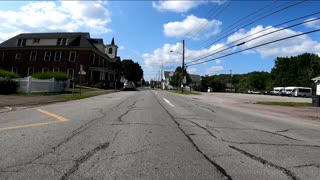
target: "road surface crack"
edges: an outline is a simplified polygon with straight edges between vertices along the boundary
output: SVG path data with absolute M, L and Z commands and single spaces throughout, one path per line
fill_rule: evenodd
M 204 130 L 213 137 L 216 138 L 218 137 L 214 135 L 211 131 L 206 128 L 202 126 L 197 123 L 193 122 L 192 120 L 184 119 L 185 120 L 191 123 Z
M 291 168 L 300 168 L 309 167 L 313 167 L 320 168 L 320 164 L 308 164 L 304 165 L 294 166 Z
M 290 179 L 295 180 L 299 180 L 299 178 L 294 174 L 295 173 L 285 168 L 272 163 L 260 157 L 258 157 L 244 150 L 237 148 L 233 146 L 228 146 L 231 148 L 250 158 L 263 164 L 272 167 L 281 171 L 289 177 Z
M 262 145 L 277 146 L 285 146 L 300 147 L 305 147 L 316 148 L 320 148 L 320 146 L 318 145 L 311 145 L 295 144 L 277 144 L 269 143 L 253 142 L 236 142 L 223 139 L 220 139 L 221 141 L 233 144 L 237 144 L 252 145 Z
M 93 149 L 89 151 L 83 156 L 82 156 L 76 160 L 75 159 L 75 164 L 65 173 L 64 173 L 60 179 L 60 180 L 64 180 L 67 179 L 74 173 L 79 169 L 80 165 L 86 162 L 87 161 L 94 155 L 101 150 L 106 149 L 109 145 L 111 143 L 107 142 L 102 144 L 101 144 Z
M 227 173 L 225 169 L 211 159 L 202 151 L 200 149 L 193 140 L 183 129 L 180 125 L 180 123 L 175 119 L 173 115 L 171 115 L 169 111 L 163 106 L 156 96 L 154 96 L 160 105 L 167 113 L 171 118 L 173 121 L 184 135 L 186 136 L 189 141 L 198 152 L 211 164 L 218 170 L 218 172 L 228 180 L 232 180 L 232 177 Z

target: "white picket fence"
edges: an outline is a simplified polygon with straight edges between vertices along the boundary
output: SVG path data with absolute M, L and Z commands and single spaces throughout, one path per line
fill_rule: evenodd
M 70 83 L 70 81 L 69 80 L 65 81 L 58 81 L 53 78 L 44 80 L 33 78 L 30 75 L 29 77 L 12 79 L 19 83 L 18 92 L 21 93 L 25 93 L 44 92 L 64 92 L 69 91 Z

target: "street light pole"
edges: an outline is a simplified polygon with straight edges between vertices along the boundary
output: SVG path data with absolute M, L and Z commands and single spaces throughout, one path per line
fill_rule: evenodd
M 182 43 L 183 47 L 182 56 L 182 72 L 181 87 L 181 93 L 183 93 L 183 87 L 184 73 L 184 61 L 185 55 L 184 57 L 185 53 L 185 43 L 183 39 Z

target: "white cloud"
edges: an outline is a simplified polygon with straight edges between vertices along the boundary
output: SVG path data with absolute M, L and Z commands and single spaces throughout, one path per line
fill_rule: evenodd
M 164 34 L 168 37 L 174 37 L 178 38 L 187 36 L 192 38 L 193 39 L 206 38 L 219 33 L 222 22 L 217 20 L 212 20 L 210 21 L 204 18 L 199 18 L 193 15 L 189 15 L 182 21 L 170 22 L 168 23 L 163 25 L 164 30 Z
M 216 65 L 217 64 L 221 64 L 221 60 L 220 59 L 216 59 L 218 60 L 215 60 Z
M 77 31 L 88 31 L 95 34 L 106 33 L 112 31 L 106 27 L 111 21 L 111 13 L 103 5 L 104 3 L 100 1 L 67 1 L 53 2 L 30 2 L 23 6 L 22 5 L 18 11 L 4 10 L 0 11 L 0 40 L 8 39 L 7 35 L 10 33 L 15 35 L 21 32 L 41 32 L 64 31 L 70 32 Z
M 225 69 L 224 68 L 223 66 L 213 66 L 207 69 L 206 70 L 206 74 L 210 75 L 217 74 Z
M 189 74 L 197 74 L 197 69 L 195 68 L 188 68 L 187 71 Z
M 263 46 L 254 49 L 253 51 L 259 53 L 263 57 L 270 57 L 289 56 L 293 56 L 308 52 L 309 53 L 320 53 L 320 42 L 314 41 L 310 37 L 306 35 L 302 35 L 294 38 L 292 38 Z M 232 35 L 228 37 L 227 43 L 229 43 L 239 39 L 251 35 L 253 35 L 241 41 L 247 41 L 253 38 L 278 30 L 279 29 L 270 26 L 266 27 L 260 25 L 255 27 L 248 31 L 243 29 Z M 290 30 L 292 29 L 287 29 L 256 39 L 246 43 L 238 48 L 249 48 L 258 45 L 276 40 L 287 37 L 295 35 L 302 33 L 301 32 Z M 266 29 L 268 29 L 261 33 L 256 33 Z M 249 52 L 250 55 L 253 52 Z
M 120 47 L 119 45 L 119 50 L 124 50 L 125 48 L 125 46 L 121 45 Z
M 305 21 L 308 21 L 313 20 L 315 21 L 312 21 L 305 24 L 306 27 L 313 28 L 317 29 L 320 28 L 320 20 L 318 19 L 319 20 L 314 20 L 315 19 L 317 18 L 311 18 Z
M 168 11 L 180 13 L 187 12 L 192 9 L 202 4 L 206 4 L 209 2 L 221 4 L 226 1 L 217 0 L 203 1 L 204 0 L 192 1 L 185 1 L 175 0 L 171 1 L 169 0 L 165 0 L 163 1 L 153 2 L 152 4 L 153 8 L 157 9 L 157 10 L 162 12 L 164 11 Z
M 203 1 L 160 1 L 158 2 L 154 2 L 153 1 L 152 6 L 159 11 L 169 11 L 182 13 L 180 12 L 186 12 L 193 8 L 194 8 L 200 5 L 200 4 L 207 3 Z

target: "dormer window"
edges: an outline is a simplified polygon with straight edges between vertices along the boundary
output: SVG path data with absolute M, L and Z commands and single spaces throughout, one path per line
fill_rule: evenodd
M 109 48 L 108 53 L 111 54 L 113 53 L 113 49 L 111 48 Z
M 67 38 L 58 38 L 57 41 L 57 45 L 60 46 L 66 46 L 67 44 Z
M 35 39 L 34 38 L 33 43 L 39 43 L 40 41 L 40 39 Z
M 17 46 L 25 46 L 26 44 L 26 39 L 18 39 Z

